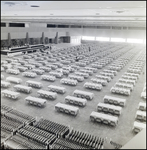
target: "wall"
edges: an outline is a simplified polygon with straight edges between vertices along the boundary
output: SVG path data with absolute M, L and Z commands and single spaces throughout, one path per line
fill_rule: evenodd
M 126 30 L 120 29 L 122 30 L 110 29 L 83 29 L 83 36 L 91 36 L 104 37 L 108 37 L 112 38 L 110 37 L 116 38 L 114 37 L 119 38 L 132 38 L 141 39 L 145 39 L 146 37 L 146 30 Z
M 113 28 L 107 29 L 101 29 L 83 28 L 49 28 L 45 27 L 48 25 L 45 23 L 25 23 L 25 27 L 8 27 L 8 22 L 6 26 L 7 27 L 1 27 L 1 40 L 7 40 L 8 38 L 8 33 L 12 34 L 11 35 L 11 39 L 19 39 L 26 38 L 26 34 L 28 31 L 29 35 L 29 38 L 41 38 L 42 36 L 42 32 L 44 32 L 44 37 L 53 38 L 55 38 L 56 34 L 57 31 L 58 33 L 58 37 L 62 36 L 66 36 L 68 33 L 68 36 L 92 36 L 105 37 L 127 38 L 146 39 L 146 30 L 135 30 L 125 29 L 121 28 L 120 30 L 116 29 L 111 29 Z
M 127 30 L 105 29 L 98 29 L 78 28 L 80 29 L 74 28 L 54 28 L 36 27 L 28 27 L 24 28 L 20 27 L 1 27 L 1 40 L 4 40 L 8 38 L 8 33 L 11 33 L 11 39 L 27 38 L 26 37 L 26 32 L 30 33 L 29 34 L 29 38 L 33 38 L 40 37 L 42 36 L 42 32 L 44 32 L 44 36 L 49 38 L 53 38 L 56 36 L 56 32 L 58 32 L 58 36 L 66 36 L 66 32 L 69 32 L 69 35 L 72 36 L 90 36 L 107 37 L 111 37 L 128 38 L 145 39 L 146 39 L 146 31 L 144 30 Z
M 67 34 L 61 30 L 56 30 L 43 27 L 29 27 L 25 28 L 19 27 L 15 28 L 17 27 L 1 27 L 1 40 L 4 40 L 8 38 L 8 33 L 11 33 L 11 39 L 12 39 L 26 38 L 26 32 L 30 33 L 29 34 L 29 38 L 33 38 L 40 37 L 42 36 L 42 32 L 44 32 L 44 36 L 50 38 L 54 38 L 56 35 L 56 33 L 57 31 L 59 36 L 64 36 Z

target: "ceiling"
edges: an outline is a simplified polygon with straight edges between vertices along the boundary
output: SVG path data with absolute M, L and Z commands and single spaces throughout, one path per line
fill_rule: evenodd
M 29 22 L 50 23 L 63 24 L 86 25 L 109 26 L 117 26 L 140 27 L 146 27 L 146 1 L 1 1 L 1 22 L 5 21 L 6 22 Z

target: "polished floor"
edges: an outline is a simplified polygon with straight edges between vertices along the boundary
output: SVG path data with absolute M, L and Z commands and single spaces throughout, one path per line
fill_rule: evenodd
M 51 100 L 47 100 L 47 105 L 42 108 L 31 105 L 25 102 L 24 98 L 29 95 L 21 92 L 21 98 L 14 100 L 1 96 L 1 105 L 5 105 L 10 106 L 18 110 L 35 117 L 39 120 L 41 117 L 72 127 L 77 130 L 85 132 L 101 137 L 106 137 L 110 138 L 117 143 L 122 145 L 126 144 L 129 140 L 135 136 L 135 133 L 132 132 L 133 124 L 135 120 L 135 116 L 139 102 L 144 101 L 140 96 L 146 81 L 146 63 L 143 69 L 145 74 L 141 73 L 139 79 L 138 79 L 133 91 L 132 91 L 130 96 L 126 96 L 113 94 L 110 91 L 111 88 L 126 71 L 131 64 L 140 54 L 139 52 L 133 58 L 114 78 L 111 82 L 109 82 L 107 86 L 103 87 L 102 91 L 97 91 L 83 88 L 83 86 L 86 81 L 91 81 L 89 80 L 104 69 L 106 69 L 109 64 L 101 69 L 99 69 L 97 73 L 93 73 L 93 75 L 83 81 L 78 83 L 77 86 L 72 86 L 61 84 L 58 77 L 55 82 L 43 81 L 39 75 L 35 78 L 31 78 L 23 77 L 21 72 L 19 75 L 8 74 L 5 72 L 1 72 L 5 78 L 9 76 L 13 76 L 15 77 L 22 78 L 23 82 L 20 84 L 25 85 L 26 80 L 32 80 L 37 81 L 43 83 L 42 90 L 47 90 L 50 84 L 62 86 L 66 88 L 66 94 L 57 94 L 57 99 L 53 101 Z M 119 117 L 118 125 L 115 127 L 108 126 L 108 125 L 91 122 L 89 117 L 92 111 L 96 111 L 96 107 L 99 102 L 103 102 L 103 98 L 105 95 L 109 95 L 118 97 L 125 98 L 127 102 L 125 107 L 122 109 L 122 113 Z M 79 107 L 80 111 L 77 117 L 55 111 L 54 106 L 59 102 L 65 103 L 64 99 L 67 95 L 71 95 L 75 89 L 78 89 L 88 91 L 94 93 L 94 98 L 92 101 L 88 101 L 86 107 Z M 38 89 L 33 88 L 31 96 L 37 96 Z M 55 47 L 64 47 L 71 46 L 71 44 L 59 44 Z M 1 54 L 1 60 L 6 60 L 7 56 Z M 11 84 L 10 90 L 14 90 L 13 86 L 16 84 L 12 83 Z M 17 56 L 18 58 L 23 57 L 21 56 Z M 4 90 L 2 87 L 0 91 Z

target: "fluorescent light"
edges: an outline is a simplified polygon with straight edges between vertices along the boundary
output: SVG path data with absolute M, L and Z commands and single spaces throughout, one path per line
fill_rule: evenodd
M 125 42 L 125 39 L 123 38 L 111 38 L 111 41 L 114 42 Z
M 36 5 L 32 5 L 29 7 L 41 7 L 37 5 Z
M 128 37 L 127 42 L 130 43 L 143 43 L 143 39 L 129 39 Z
M 82 40 L 95 40 L 95 37 L 89 36 L 82 36 Z
M 108 37 L 96 37 L 96 40 L 99 41 L 109 41 L 111 39 Z

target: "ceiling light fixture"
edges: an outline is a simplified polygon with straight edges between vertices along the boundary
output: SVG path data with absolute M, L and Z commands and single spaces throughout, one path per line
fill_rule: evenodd
M 15 5 L 15 3 L 13 2 L 5 2 L 4 4 L 11 6 L 11 5 Z
M 29 6 L 32 7 L 38 7 L 40 6 L 34 5 Z
M 125 11 L 116 11 L 116 13 L 123 13 Z
M 28 4 L 25 2 L 15 2 L 17 1 L 13 2 L 7 1 L 8 2 L 3 2 L 4 5 L 14 6 L 15 5 L 23 5 L 23 6 Z

